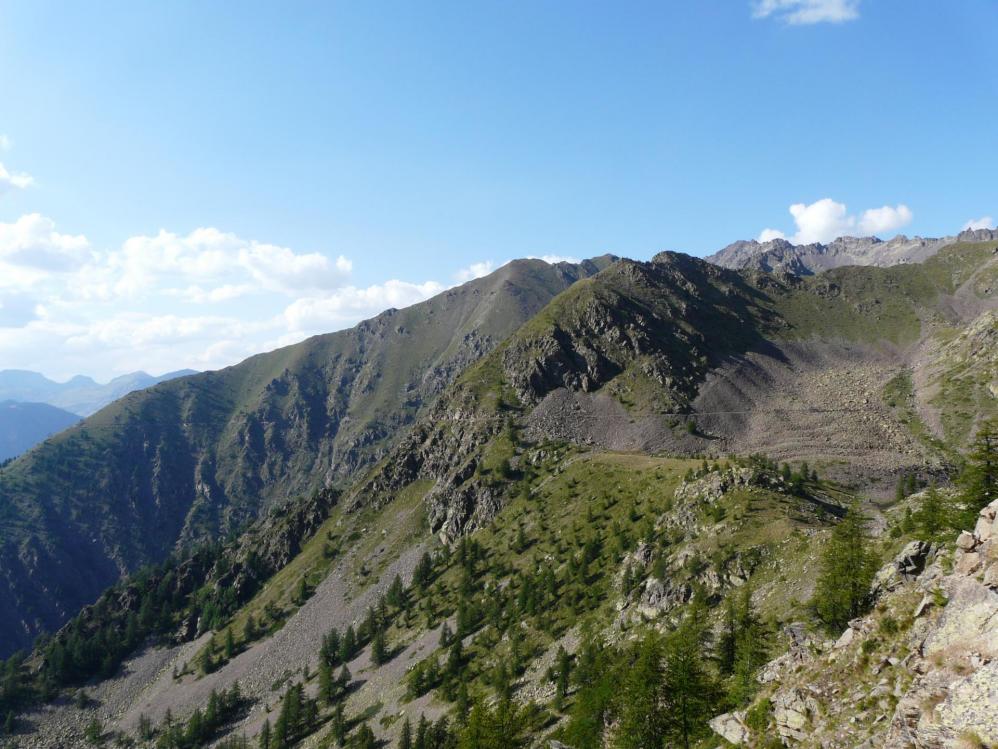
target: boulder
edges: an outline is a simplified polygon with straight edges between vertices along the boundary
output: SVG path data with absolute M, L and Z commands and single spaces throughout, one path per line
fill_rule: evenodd
M 983 584 L 993 589 L 998 589 L 998 562 L 992 562 L 988 568 L 985 571 L 983 579 Z
M 709 721 L 709 726 L 719 735 L 730 743 L 737 746 L 748 743 L 750 739 L 750 733 L 743 721 L 744 717 L 744 712 L 735 712 L 731 713 L 725 713 L 714 718 Z
M 896 589 L 903 583 L 917 578 L 925 569 L 927 565 L 935 555 L 936 549 L 932 544 L 924 541 L 915 540 L 908 543 L 896 556 L 893 560 L 885 565 L 876 573 L 871 588 L 871 594 L 875 597 Z
M 852 643 L 856 636 L 856 631 L 850 627 L 846 629 L 835 643 L 833 648 L 840 649 L 848 646 Z
M 817 712 L 817 705 L 813 697 L 808 695 L 798 688 L 794 688 L 784 691 L 777 692 L 773 698 L 773 714 L 777 731 L 782 739 L 786 740 L 801 741 L 807 738 L 812 716 Z
M 956 547 L 964 551 L 971 551 L 976 546 L 977 542 L 973 533 L 966 531 L 962 531 L 959 535 L 956 541 Z

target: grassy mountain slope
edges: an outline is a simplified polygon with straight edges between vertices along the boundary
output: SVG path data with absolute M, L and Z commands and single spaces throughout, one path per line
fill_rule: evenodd
M 496 272 L 402 311 L 391 310 L 348 331 L 312 338 L 300 344 L 250 358 L 237 366 L 172 381 L 129 395 L 12 463 L 0 475 L 0 641 L 3 655 L 28 643 L 41 630 L 52 630 L 124 572 L 164 558 L 176 545 L 229 534 L 253 519 L 261 508 L 342 480 L 379 457 L 401 432 L 461 370 L 491 349 L 567 287 L 613 262 L 606 257 L 576 265 L 517 260 Z
M 343 654 L 350 673 L 338 697 L 355 736 L 364 722 L 379 736 L 394 737 L 404 716 L 459 717 L 463 701 L 510 692 L 525 706 L 515 721 L 531 738 L 576 736 L 574 709 L 592 696 L 583 683 L 559 695 L 554 668 L 560 646 L 584 663 L 594 632 L 609 648 L 606 678 L 626 678 L 635 639 L 682 623 L 698 590 L 716 635 L 733 591 L 748 588 L 768 639 L 786 622 L 808 618 L 818 554 L 853 490 L 824 476 L 849 466 L 868 476 L 870 447 L 886 428 L 904 436 L 880 446 L 895 468 L 921 467 L 929 455 L 945 461 L 930 424 L 926 441 L 913 428 L 934 365 L 987 384 L 989 361 L 978 344 L 994 301 L 995 242 L 954 245 L 919 267 L 840 269 L 808 279 L 724 270 L 685 256 L 664 253 L 648 264 L 622 261 L 569 288 L 452 382 L 362 480 L 301 529 L 294 543 L 274 543 L 260 526 L 233 544 L 244 566 L 254 548 L 284 549 L 279 572 L 260 576 L 223 610 L 207 608 L 212 595 L 233 588 L 228 560 L 140 653 L 112 678 L 92 685 L 98 704 L 69 705 L 25 716 L 49 745 L 72 742 L 93 715 L 133 737 L 146 716 L 164 733 L 165 712 L 185 719 L 216 692 L 239 683 L 247 702 L 219 733 L 253 736 L 278 717 L 277 701 L 298 682 L 308 698 L 319 691 L 318 663 L 324 635 L 353 626 L 360 643 Z M 820 479 L 798 461 L 784 473 L 765 458 L 692 458 L 696 455 L 800 450 L 809 459 L 821 448 Z M 849 416 L 848 430 L 825 434 L 839 442 L 829 447 L 808 431 L 803 442 L 779 429 L 806 416 L 828 423 Z M 319 708 L 302 732 L 306 746 L 332 746 L 338 727 L 333 706 Z M 712 708 L 719 712 L 745 704 L 734 675 L 721 670 Z M 879 529 L 891 525 L 887 551 L 907 540 L 902 529 L 873 506 Z M 848 372 L 869 367 L 869 392 L 857 393 Z M 627 711 L 610 699 L 606 715 L 610 726 Z M 694 739 L 716 745 L 703 723 Z M 785 384 L 813 388 L 808 400 Z M 982 399 L 976 407 L 986 413 L 995 403 Z M 444 622 L 462 646 L 444 637 Z M 104 625 L 120 632 L 128 621 Z
M 256 736 L 265 720 L 276 721 L 277 704 L 290 684 L 303 683 L 309 696 L 319 692 L 318 661 L 325 634 L 355 626 L 362 642 L 347 658 L 352 685 L 343 702 L 348 717 L 364 716 L 379 737 L 394 738 L 400 727 L 398 714 L 435 719 L 453 713 L 457 684 L 446 670 L 454 645 L 440 640 L 443 625 L 463 639 L 461 678 L 472 699 L 494 693 L 497 673 L 506 668 L 519 702 L 539 704 L 525 725 L 536 739 L 563 727 L 570 703 L 554 704 L 555 688 L 544 672 L 560 645 L 576 653 L 585 631 L 604 632 L 611 642 L 624 643 L 651 623 L 675 621 L 696 588 L 716 603 L 751 577 L 764 616 L 778 619 L 801 614 L 812 583 L 809 576 L 823 534 L 848 495 L 821 481 L 809 481 L 797 492 L 766 464 L 748 461 L 702 466 L 700 461 L 617 453 L 586 453 L 564 444 L 544 443 L 525 448 L 523 473 L 512 487 L 512 497 L 490 524 L 450 550 L 428 536 L 421 487 L 380 508 L 370 506 L 351 513 L 336 505 L 322 525 L 309 530 L 300 552 L 244 605 L 207 632 L 181 644 L 147 650 L 127 662 L 115 677 L 88 688 L 91 704 L 65 703 L 54 711 L 28 713 L 22 720 L 36 727 L 41 747 L 75 740 L 93 715 L 103 716 L 107 727 L 134 736 L 143 716 L 162 728 L 167 710 L 183 720 L 211 696 L 238 684 L 248 704 L 223 733 Z M 389 659 L 375 663 L 364 621 L 381 607 Z M 331 710 L 322 710 L 307 746 L 331 746 Z M 378 603 L 390 593 L 396 574 L 407 589 L 400 602 Z M 209 674 L 200 665 L 209 649 L 215 662 Z M 246 639 L 246 622 L 253 617 L 257 638 Z M 229 632 L 233 633 L 233 655 L 224 656 Z

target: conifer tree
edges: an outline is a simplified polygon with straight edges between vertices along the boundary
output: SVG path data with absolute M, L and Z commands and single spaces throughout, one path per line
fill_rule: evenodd
M 410 721 L 407 717 L 404 723 L 403 723 L 398 742 L 397 749 L 413 749 L 412 742 L 412 730 Z
M 345 691 L 348 687 L 352 679 L 352 675 L 347 665 L 344 663 L 337 678 L 337 684 L 340 691 Z
M 430 724 L 428 720 L 426 719 L 425 714 L 421 714 L 417 727 L 415 745 L 414 749 L 429 749 L 428 744 L 429 738 Z
M 271 724 L 269 718 L 264 721 L 259 737 L 259 749 L 271 749 L 272 739 Z
M 736 614 L 736 643 L 731 695 L 735 702 L 739 704 L 746 703 L 754 693 L 757 685 L 755 678 L 756 672 L 766 661 L 766 643 L 762 626 L 754 612 L 751 600 L 751 589 L 748 583 L 741 588 Z
M 346 737 L 347 729 L 347 725 L 344 713 L 344 707 L 342 702 L 337 702 L 335 706 L 333 715 L 331 721 L 331 733 L 338 744 L 342 745 Z
M 998 419 L 992 419 L 981 425 L 972 444 L 959 480 L 966 515 L 965 524 L 969 525 L 976 521 L 976 516 L 979 511 L 998 498 Z
M 664 675 L 662 646 L 657 634 L 648 634 L 636 645 L 633 660 L 628 663 L 621 686 L 618 714 L 618 724 L 615 730 L 615 745 L 621 749 L 649 749 L 662 746 L 666 733 L 667 727 L 663 696 Z
M 738 635 L 736 606 L 734 596 L 730 593 L 725 600 L 721 635 L 717 647 L 718 668 L 723 675 L 731 675 L 734 671 L 737 652 L 737 643 Z
M 341 641 L 340 650 L 340 660 L 345 664 L 353 658 L 356 652 L 357 646 L 357 636 L 352 624 L 348 626 Z
M 372 729 L 365 723 L 360 726 L 351 743 L 357 749 L 374 749 L 378 745 Z
M 843 628 L 850 620 L 862 614 L 868 602 L 870 585 L 876 570 L 876 558 L 872 550 L 868 527 L 868 519 L 861 511 L 858 502 L 854 502 L 834 528 L 822 556 L 821 567 L 813 601 L 814 607 L 820 619 L 830 628 L 834 630 Z
M 664 674 L 664 697 L 667 710 L 666 737 L 675 745 L 688 749 L 696 738 L 707 731 L 706 722 L 714 713 L 718 695 L 717 686 L 705 666 L 703 655 L 706 645 L 706 633 L 702 602 L 696 597 L 691 604 L 684 619 L 676 631 L 670 635 L 665 647 L 666 663 Z
M 921 507 L 914 517 L 919 532 L 928 540 L 935 540 L 945 528 L 949 527 L 955 518 L 951 517 L 951 513 L 946 500 L 933 482 L 925 494 Z
M 377 665 L 382 665 L 388 662 L 390 654 L 387 647 L 385 634 L 383 629 L 379 628 L 375 632 L 372 640 L 371 651 L 372 661 Z
M 320 658 L 318 669 L 318 697 L 323 704 L 329 705 L 332 700 L 334 692 L 334 688 L 332 672 L 332 668 L 325 658 Z

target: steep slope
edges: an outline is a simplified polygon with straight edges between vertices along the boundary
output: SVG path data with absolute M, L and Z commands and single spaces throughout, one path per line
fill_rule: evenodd
M 578 264 L 515 261 L 496 272 L 407 309 L 389 311 L 348 331 L 312 338 L 300 344 L 258 356 L 224 370 L 186 377 L 129 395 L 15 461 L 0 476 L 0 641 L 3 655 L 30 642 L 39 631 L 53 630 L 124 572 L 164 558 L 176 545 L 230 533 L 253 519 L 261 508 L 343 480 L 378 458 L 400 433 L 460 371 L 490 350 L 561 291 L 614 262 L 606 257 Z
M 80 419 L 77 415 L 43 403 L 21 403 L 13 401 L 0 402 L 0 463 L 24 452 L 48 437 L 76 423 Z
M 995 230 L 967 230 L 954 237 L 930 238 L 898 236 L 886 241 L 873 237 L 840 237 L 826 245 L 819 243 L 795 245 L 784 239 L 776 239 L 764 242 L 753 240 L 735 242 L 704 259 L 721 266 L 733 269 L 749 269 L 765 271 L 784 271 L 800 275 L 811 275 L 834 268 L 855 265 L 884 267 L 924 261 L 944 247 L 957 241 L 986 241 L 998 238 Z
M 366 720 L 378 737 L 394 741 L 401 725 L 395 716 L 461 717 L 455 678 L 455 636 L 464 642 L 459 652 L 464 683 L 473 698 L 493 692 L 495 671 L 505 664 L 518 702 L 543 705 L 541 713 L 525 714 L 521 728 L 539 747 L 570 711 L 555 701 L 555 686 L 545 673 L 560 645 L 577 654 L 586 630 L 621 645 L 652 622 L 663 626 L 680 614 L 696 588 L 718 600 L 751 577 L 760 592 L 761 611 L 803 614 L 791 600 L 808 595 L 814 557 L 845 493 L 810 479 L 797 493 L 768 464 L 746 460 L 699 469 L 699 461 L 606 452 L 591 455 L 551 443 L 530 450 L 524 457 L 530 469 L 494 522 L 451 549 L 425 535 L 425 509 L 419 492 L 398 497 L 389 506 L 348 513 L 336 506 L 299 553 L 242 608 L 218 622 L 213 631 L 180 627 L 183 637 L 137 652 L 113 677 L 88 686 L 86 700 L 67 701 L 23 715 L 24 740 L 37 748 L 74 744 L 94 716 L 109 730 L 135 737 L 144 718 L 164 732 L 167 713 L 184 722 L 215 693 L 227 692 L 238 682 L 245 703 L 220 733 L 256 737 L 266 720 L 276 723 L 279 701 L 291 684 L 302 683 L 309 698 L 319 695 L 319 664 L 330 629 L 356 631 L 360 643 L 346 655 L 350 686 L 341 697 L 350 723 Z M 122 633 L 128 607 L 139 608 L 133 586 L 119 585 L 109 598 Z M 335 730 L 329 709 L 319 704 L 324 714 L 309 727 L 307 746 L 326 746 Z M 375 659 L 368 622 L 373 612 L 388 642 L 388 660 Z M 217 597 L 220 580 L 211 572 L 204 590 Z M 244 637 L 250 616 L 258 623 L 256 640 Z M 253 538 L 269 546 L 270 532 L 259 530 Z M 215 654 L 211 669 L 200 666 L 207 651 Z M 224 654 L 230 631 L 235 639 L 229 655 Z M 306 596 L 295 593 L 306 580 Z
M 196 373 L 192 370 L 182 370 L 153 377 L 144 372 L 135 372 L 117 377 L 105 384 L 101 384 L 88 377 L 78 375 L 63 384 L 53 381 L 36 372 L 21 370 L 2 370 L 0 374 L 0 400 L 11 400 L 21 402 L 40 402 L 58 407 L 83 417 L 89 416 L 113 401 L 131 392 L 150 387 L 156 384 Z

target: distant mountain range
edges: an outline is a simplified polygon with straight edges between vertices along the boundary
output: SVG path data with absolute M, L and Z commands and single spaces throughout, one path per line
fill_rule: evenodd
M 196 373 L 192 370 L 181 370 L 157 376 L 153 376 L 141 371 L 122 375 L 105 384 L 98 383 L 90 377 L 79 375 L 64 383 L 56 382 L 39 373 L 25 370 L 1 370 L 0 375 L 0 401 L 14 401 L 22 403 L 48 404 L 81 417 L 89 416 L 108 404 L 134 391 L 143 389 L 161 382 Z
M 782 238 L 761 242 L 754 240 L 743 240 L 732 243 L 705 259 L 709 262 L 731 269 L 748 269 L 766 271 L 783 271 L 799 275 L 812 275 L 829 269 L 847 266 L 873 266 L 882 267 L 921 262 L 936 254 L 942 248 L 955 242 L 978 242 L 998 239 L 998 230 L 965 230 L 956 237 L 928 238 L 899 235 L 887 241 L 874 237 L 840 237 L 827 244 L 816 243 L 796 245 Z
M 0 402 L 0 462 L 15 457 L 52 435 L 76 423 L 81 419 L 78 415 L 45 403 L 21 403 L 11 400 Z

